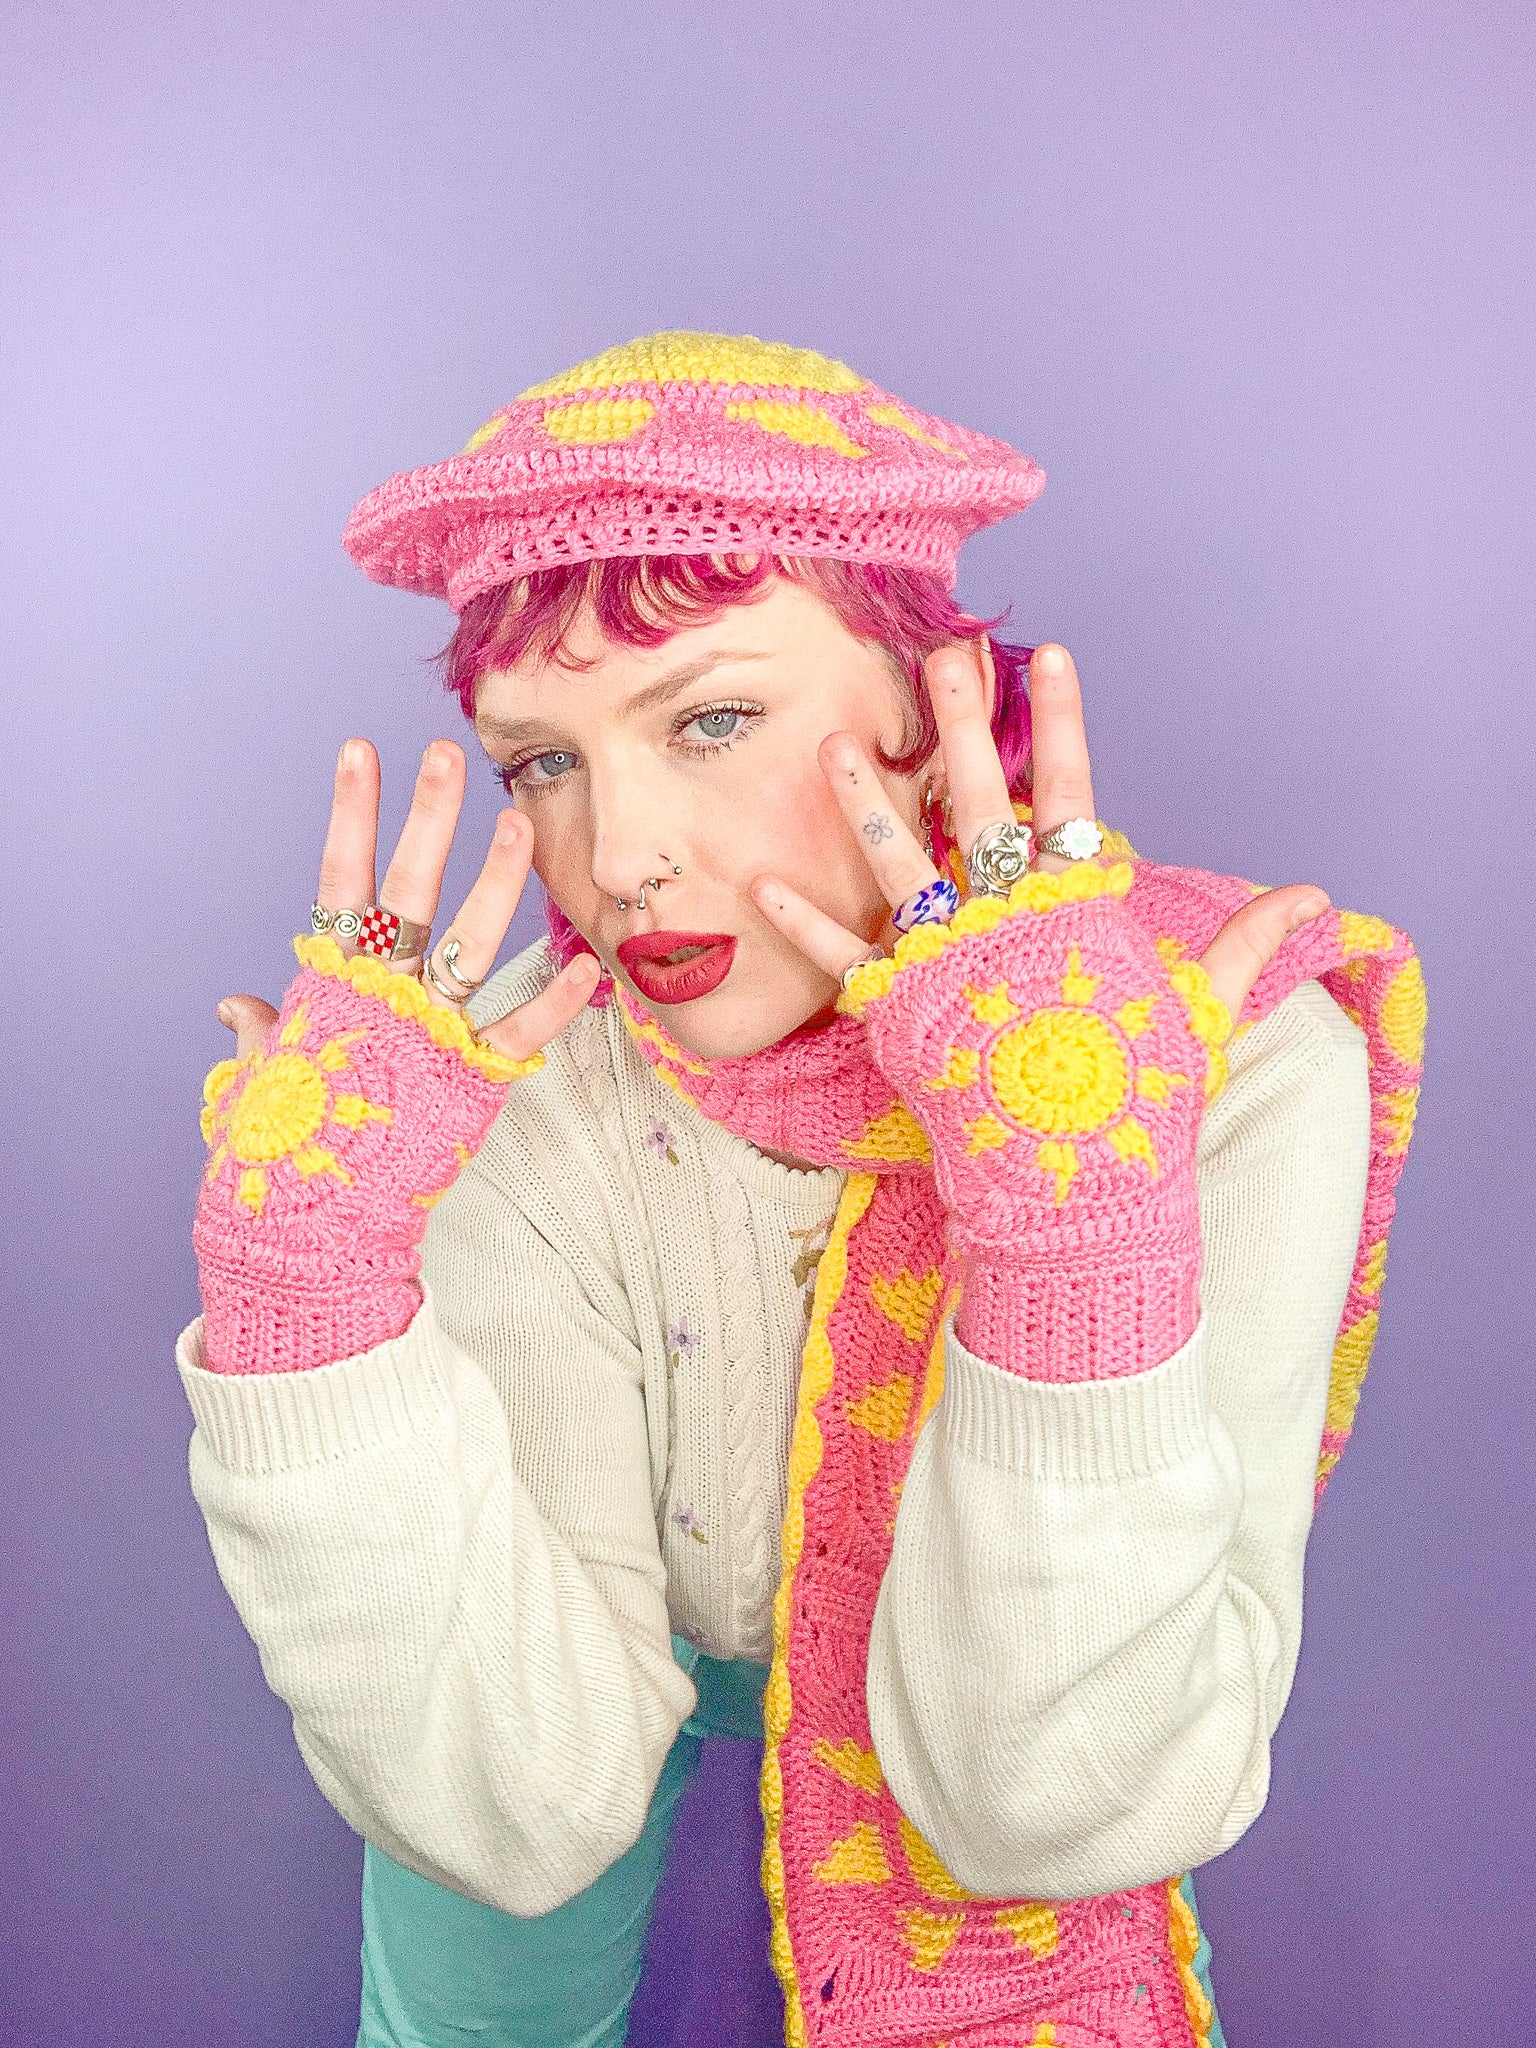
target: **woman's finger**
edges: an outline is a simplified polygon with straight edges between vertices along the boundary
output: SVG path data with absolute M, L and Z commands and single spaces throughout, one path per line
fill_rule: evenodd
M 1079 681 L 1070 653 L 1057 643 L 1042 643 L 1031 656 L 1029 684 L 1032 762 L 1032 827 L 1038 839 L 1072 818 L 1095 818 L 1090 761 L 1084 725 Z M 1073 863 L 1055 855 L 1038 855 L 1036 865 L 1044 872 L 1060 872 Z
M 440 968 L 444 946 L 456 940 L 459 949 L 452 966 L 465 980 L 480 981 L 491 971 L 524 888 L 531 863 L 534 838 L 531 822 L 513 807 L 499 813 L 485 861 L 476 880 L 449 926 L 433 946 L 433 957 L 451 988 L 451 976 Z M 423 980 L 428 994 L 436 1002 L 447 1003 L 427 976 Z
M 990 825 L 1013 822 L 1014 811 L 1006 777 L 992 733 L 985 696 L 981 657 L 975 644 L 936 649 L 924 663 L 924 678 L 933 706 L 952 811 L 955 838 L 963 854 L 968 854 L 981 831 Z
M 382 907 L 408 920 L 429 925 L 436 913 L 444 872 L 462 804 L 466 772 L 464 751 L 453 741 L 438 740 L 426 747 L 416 781 L 410 809 L 377 899 Z
M 872 942 L 846 929 L 777 877 L 762 876 L 751 885 L 752 898 L 767 920 L 816 965 L 833 979 L 840 980 L 849 967 L 870 954 Z
M 513 1059 L 526 1059 L 558 1036 L 585 1007 L 599 979 L 600 966 L 593 954 L 578 954 L 539 993 L 479 1033 L 480 1040 Z
M 236 1057 L 242 1058 L 262 1045 L 279 1012 L 270 1004 L 252 995 L 242 993 L 228 996 L 219 1003 L 217 1013 L 220 1021 L 236 1035 Z
M 1290 885 L 1258 894 L 1225 922 L 1200 960 L 1215 990 L 1235 1021 L 1258 978 L 1290 933 L 1324 912 L 1330 906 L 1327 894 L 1314 885 Z
M 380 784 L 379 756 L 368 740 L 354 737 L 342 744 L 335 772 L 332 807 L 320 865 L 317 901 L 329 912 L 366 910 L 375 900 L 376 847 Z
M 893 908 L 936 879 L 939 871 L 919 841 L 906 824 L 860 743 L 852 734 L 837 731 L 822 741 L 818 756 L 824 774 L 851 829 L 856 833 L 877 883 Z

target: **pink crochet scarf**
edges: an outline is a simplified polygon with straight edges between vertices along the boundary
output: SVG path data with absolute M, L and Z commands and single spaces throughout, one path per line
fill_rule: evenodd
M 1051 1902 L 976 1896 L 957 1883 L 896 1803 L 874 1753 L 865 1704 L 865 1668 L 875 1603 L 892 1545 L 895 1503 L 919 1433 L 942 1391 L 944 1321 L 959 1292 L 940 1201 L 922 1135 L 869 1054 L 865 1025 L 850 1013 L 743 1058 L 705 1062 L 684 1051 L 633 997 L 621 991 L 622 1015 L 647 1060 L 700 1111 L 758 1146 L 851 1170 L 818 1276 L 797 1401 L 765 1717 L 763 1879 L 773 1918 L 773 1959 L 785 1991 L 789 2048 L 1022 2048 L 1207 2048 L 1212 2012 L 1192 1967 L 1197 1934 L 1176 1877 L 1098 1898 Z M 1237 1027 L 1264 1016 L 1303 980 L 1317 979 L 1365 1033 L 1369 1051 L 1373 1130 L 1364 1222 L 1336 1345 L 1316 1482 L 1318 1497 L 1346 1442 L 1376 1330 L 1394 1193 L 1414 1123 L 1424 1026 L 1423 978 L 1407 937 L 1376 917 L 1333 911 L 1293 935 L 1259 980 Z M 1254 884 L 1135 859 L 1127 905 L 1169 960 L 1197 958 Z

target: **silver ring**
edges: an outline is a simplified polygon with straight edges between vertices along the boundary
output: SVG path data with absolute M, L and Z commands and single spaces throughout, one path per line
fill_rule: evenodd
M 345 910 L 333 913 L 329 912 L 317 901 L 311 905 L 310 917 L 312 930 L 317 936 L 329 933 L 346 940 L 355 940 L 361 930 L 363 922 L 363 913 L 351 910 Z
M 1033 832 L 1028 824 L 1010 822 L 994 824 L 984 829 L 974 843 L 967 858 L 967 873 L 972 894 L 1007 896 L 1014 885 L 1028 872 L 1034 849 Z
M 443 999 L 452 1006 L 461 1009 L 465 1007 L 467 998 L 458 993 L 439 977 L 437 972 L 433 956 L 429 953 L 424 959 L 422 972 L 424 977 Z
M 440 948 L 436 963 L 462 993 L 462 1000 L 466 1000 L 483 986 L 485 977 L 476 980 L 465 977 L 457 970 L 460 951 L 460 941 L 455 938 L 446 940 Z
M 841 977 L 841 987 L 846 992 L 853 974 L 864 965 L 885 957 L 883 949 L 876 943 L 863 955 L 849 965 L 844 971 Z
M 377 905 L 371 905 L 362 915 L 357 936 L 357 949 L 360 953 L 388 961 L 413 959 L 424 956 L 430 947 L 431 933 L 429 926 L 410 921 Z
M 1102 850 L 1105 836 L 1095 820 L 1084 818 L 1072 818 L 1059 824 L 1036 841 L 1036 854 L 1047 854 L 1073 862 L 1092 859 Z

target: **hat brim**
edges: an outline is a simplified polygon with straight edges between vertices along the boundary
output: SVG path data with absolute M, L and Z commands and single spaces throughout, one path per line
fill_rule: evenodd
M 463 607 L 477 594 L 556 563 L 652 554 L 761 552 L 907 564 L 954 584 L 959 547 L 973 532 L 1027 507 L 1044 487 L 1045 473 L 1033 459 L 996 440 L 903 408 L 900 429 L 871 419 L 866 403 L 821 395 L 816 410 L 843 445 L 803 445 L 787 431 L 764 432 L 750 412 L 794 411 L 784 396 L 734 388 L 728 410 L 715 395 L 704 434 L 697 404 L 679 413 L 677 389 L 644 430 L 604 445 L 562 445 L 548 430 L 553 407 L 518 404 L 499 417 L 487 446 L 392 477 L 360 501 L 346 524 L 342 543 L 370 578 Z

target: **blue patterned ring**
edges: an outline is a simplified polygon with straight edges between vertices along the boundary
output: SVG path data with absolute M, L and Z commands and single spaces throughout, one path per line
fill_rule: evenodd
M 892 914 L 892 921 L 897 931 L 905 932 L 920 924 L 949 922 L 959 907 L 959 892 L 955 882 L 941 875 L 905 900 Z

